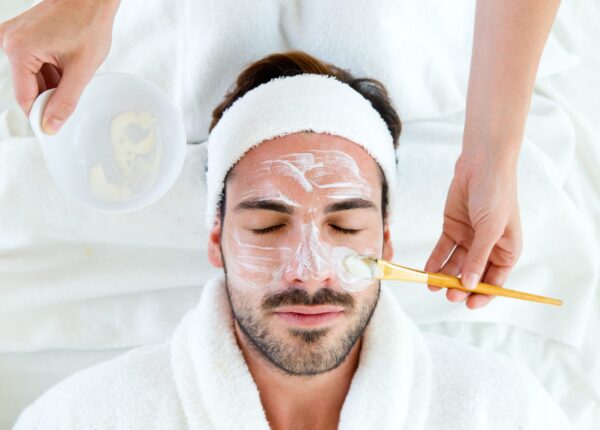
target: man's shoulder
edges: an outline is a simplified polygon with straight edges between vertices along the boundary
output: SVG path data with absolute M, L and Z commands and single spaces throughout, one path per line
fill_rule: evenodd
M 158 412 L 164 409 L 174 413 L 178 406 L 171 399 L 177 399 L 175 385 L 170 362 L 170 342 L 133 349 L 118 357 L 77 372 L 59 383 L 46 392 L 23 412 L 14 429 L 39 429 L 112 428 L 115 423 L 123 424 L 124 420 L 136 425 L 128 428 L 154 428 L 154 424 L 144 426 L 145 422 L 154 418 L 147 413 L 153 411 Z
M 563 412 L 532 372 L 523 365 L 510 357 L 471 346 L 437 334 L 424 334 L 431 353 L 432 367 L 432 402 L 445 402 L 449 396 L 460 400 L 452 402 L 454 410 L 450 411 L 445 410 L 439 415 L 444 415 L 446 419 L 452 416 L 469 416 L 477 421 L 492 423 L 502 423 L 500 427 L 494 425 L 489 428 L 502 428 L 507 425 L 516 425 L 510 428 L 534 428 L 543 423 L 550 429 L 559 429 L 568 428 Z

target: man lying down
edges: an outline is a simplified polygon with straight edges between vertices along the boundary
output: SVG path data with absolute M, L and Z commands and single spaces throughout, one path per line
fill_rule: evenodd
M 389 226 L 396 186 L 395 146 L 400 134 L 400 121 L 381 83 L 360 78 L 299 52 L 269 56 L 246 69 L 214 113 L 208 144 L 207 190 L 210 262 L 224 272 L 205 286 L 199 303 L 179 324 L 170 342 L 136 349 L 115 359 L 79 372 L 48 391 L 21 414 L 15 429 L 310 429 L 545 429 L 568 428 L 566 417 L 526 369 L 511 361 L 437 336 L 423 334 L 406 316 L 389 291 L 376 281 L 355 278 L 345 271 L 344 258 L 352 253 L 389 259 L 393 256 Z

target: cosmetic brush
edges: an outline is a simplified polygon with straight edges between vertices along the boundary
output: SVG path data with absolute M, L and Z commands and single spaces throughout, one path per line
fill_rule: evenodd
M 453 276 L 440 273 L 432 273 L 406 267 L 382 259 L 378 259 L 353 255 L 346 258 L 344 264 L 349 272 L 355 276 L 365 278 L 369 277 L 374 279 L 390 281 L 401 281 L 421 283 L 437 287 L 457 289 L 466 292 L 470 292 L 496 296 L 508 297 L 523 300 L 561 306 L 563 301 L 557 299 L 546 297 L 509 289 L 481 282 L 472 290 L 465 288 L 462 284 L 460 278 Z

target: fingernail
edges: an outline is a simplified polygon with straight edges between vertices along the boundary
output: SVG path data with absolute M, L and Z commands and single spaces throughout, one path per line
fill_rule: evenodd
M 474 290 L 478 282 L 479 276 L 478 274 L 473 273 L 469 273 L 462 277 L 461 278 L 462 286 L 469 290 Z
M 43 131 L 47 134 L 48 134 L 52 135 L 57 133 L 63 124 L 64 121 L 55 118 L 51 118 L 46 120 L 45 120 L 42 125 Z

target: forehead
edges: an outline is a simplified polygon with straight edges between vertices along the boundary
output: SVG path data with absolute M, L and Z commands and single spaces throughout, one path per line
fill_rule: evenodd
M 322 133 L 302 132 L 279 137 L 265 142 L 250 150 L 235 166 L 230 177 L 232 179 L 254 182 L 265 176 L 292 175 L 291 169 L 299 174 L 315 176 L 334 175 L 338 173 L 342 175 L 350 174 L 359 176 L 373 184 L 381 181 L 379 166 L 369 154 L 360 146 L 344 138 Z

